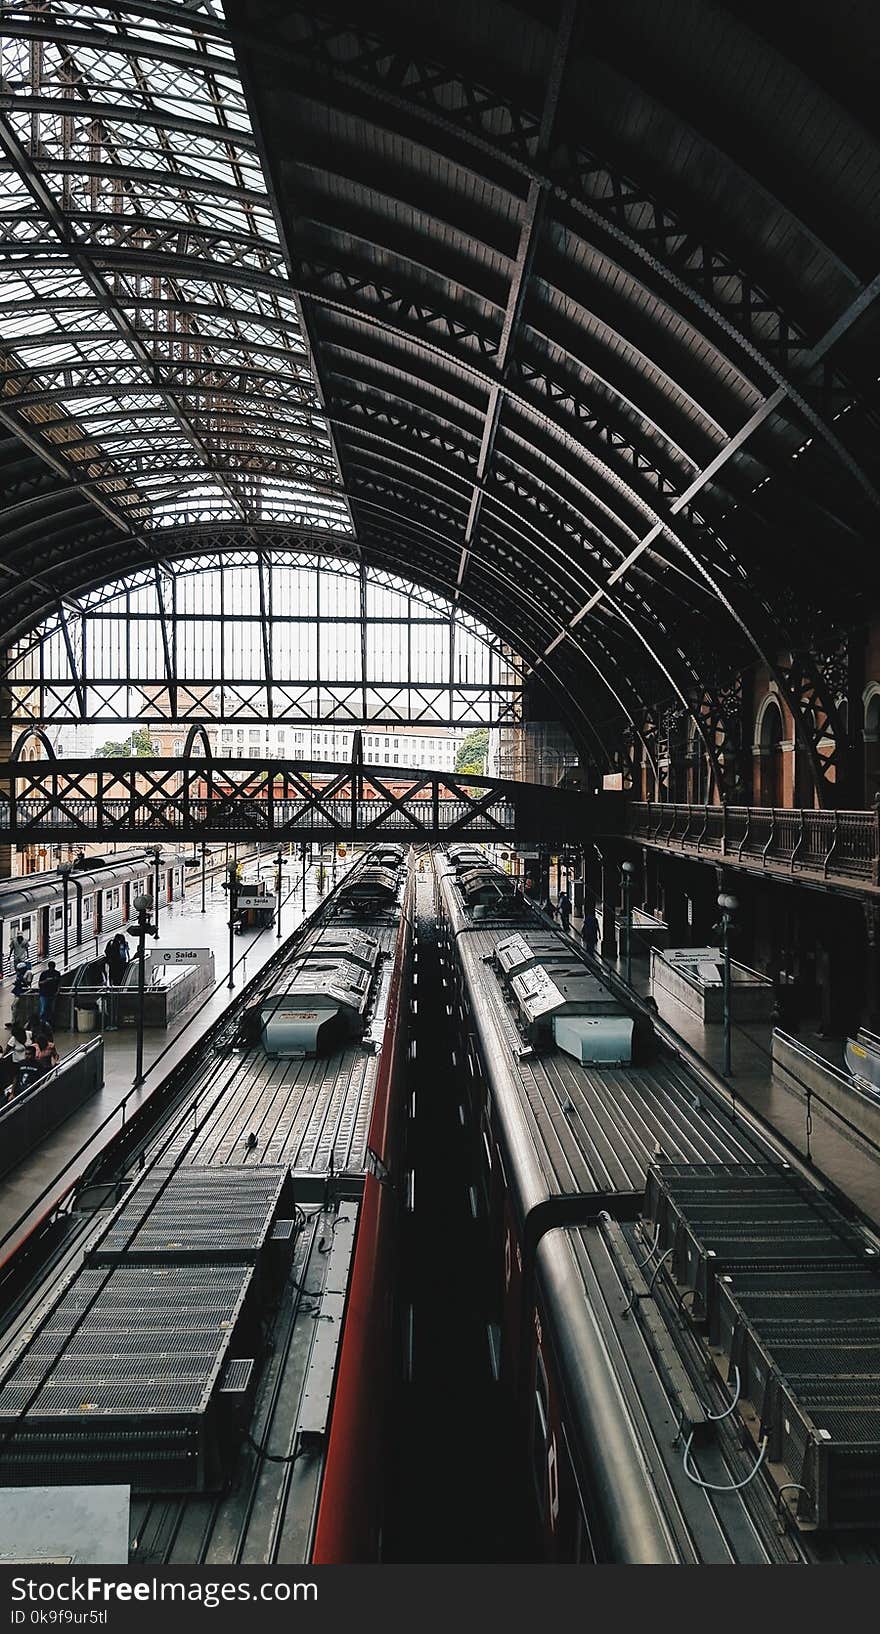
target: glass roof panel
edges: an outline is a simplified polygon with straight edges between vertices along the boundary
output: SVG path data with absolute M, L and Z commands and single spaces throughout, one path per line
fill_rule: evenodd
M 295 298 L 289 282 L 242 89 L 217 0 L 162 0 L 143 9 L 59 0 L 5 0 L 0 21 L 0 70 L 6 107 L 0 114 L 0 161 L 3 234 L 0 249 L 0 371 L 4 411 L 56 459 L 78 468 L 84 460 L 104 508 L 139 528 L 200 521 L 274 521 L 352 534 L 351 521 Z

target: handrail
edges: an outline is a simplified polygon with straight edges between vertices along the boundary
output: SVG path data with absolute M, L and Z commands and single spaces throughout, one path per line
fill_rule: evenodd
M 53 1065 L 38 1075 L 35 1079 L 6 1100 L 0 1102 L 0 1121 L 8 1110 L 20 1108 L 23 1104 L 45 1088 L 54 1078 L 76 1060 L 101 1047 L 103 1041 L 101 1037 L 96 1037 L 68 1052 Z
M 749 806 L 699 807 L 683 803 L 633 802 L 628 806 L 626 826 L 627 836 L 660 849 L 671 849 L 699 856 L 717 848 L 713 812 L 720 812 L 721 852 L 732 866 L 758 871 L 782 870 L 794 877 L 812 873 L 815 877 L 861 884 L 867 889 L 875 889 L 880 881 L 880 816 L 876 811 Z M 697 833 L 697 812 L 703 810 L 703 827 Z M 727 840 L 732 828 L 735 836 Z

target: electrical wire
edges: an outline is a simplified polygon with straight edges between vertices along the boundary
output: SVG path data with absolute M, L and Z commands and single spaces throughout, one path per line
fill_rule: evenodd
M 248 1444 L 261 1460 L 279 1464 L 292 1465 L 306 1454 L 306 1448 L 301 1444 L 293 1454 L 279 1455 L 270 1453 L 265 1447 L 261 1447 L 254 1439 L 252 1435 L 248 1432 L 245 1438 Z
M 659 1246 L 660 1224 L 658 1221 L 652 1245 L 645 1259 L 635 1265 L 636 1272 L 641 1273 L 647 1266 Z M 655 1268 L 648 1291 L 652 1291 L 657 1272 L 665 1261 L 673 1252 L 674 1244 L 664 1255 Z M 633 1287 L 630 1297 L 622 1313 L 626 1315 L 634 1309 L 637 1297 L 635 1287 Z
M 748 1475 L 741 1480 L 727 1485 L 708 1482 L 690 1468 L 690 1455 L 695 1433 L 692 1429 L 686 1443 L 683 1456 L 683 1470 L 688 1479 L 703 1490 L 718 1493 L 737 1492 L 747 1487 L 757 1474 L 763 1463 L 767 1449 L 767 1436 L 762 1439 L 757 1459 Z
M 714 1414 L 707 1411 L 706 1416 L 710 1422 L 718 1423 L 730 1416 L 738 1405 L 741 1389 L 741 1378 L 739 1369 L 734 1363 L 735 1385 L 735 1391 L 733 1400 L 725 1410 L 718 1414 Z

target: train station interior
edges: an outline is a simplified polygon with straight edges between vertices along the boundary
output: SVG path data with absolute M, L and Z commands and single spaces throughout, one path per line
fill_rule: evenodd
M 873 5 L 706 0 L 1 0 L 0 42 L 0 1561 L 223 1571 L 351 1564 L 880 1564 L 880 99 L 880 11 Z

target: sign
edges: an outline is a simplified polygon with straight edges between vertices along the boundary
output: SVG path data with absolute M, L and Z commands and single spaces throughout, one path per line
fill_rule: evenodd
M 623 791 L 623 772 L 604 773 L 602 782 L 603 790 L 610 791 Z
M 212 950 L 205 948 L 154 947 L 147 951 L 147 960 L 155 966 L 166 965 L 175 965 L 186 966 L 203 965 L 214 962 Z
M 345 857 L 347 853 L 347 846 L 343 843 L 337 844 L 337 855 L 341 858 Z

